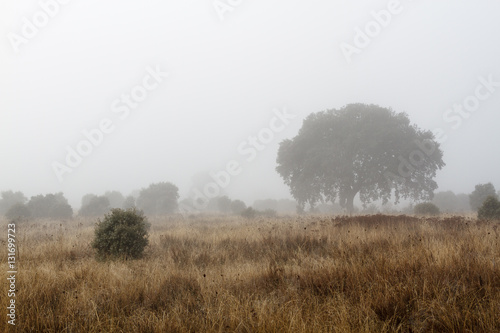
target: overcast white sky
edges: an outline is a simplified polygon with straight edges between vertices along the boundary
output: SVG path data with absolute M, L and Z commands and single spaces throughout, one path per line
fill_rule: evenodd
M 250 203 L 257 198 L 289 198 L 288 189 L 274 170 L 279 141 L 296 135 L 303 119 L 310 113 L 358 102 L 376 104 L 408 113 L 412 121 L 423 129 L 441 128 L 447 137 L 442 146 L 446 166 L 436 178 L 441 190 L 470 193 L 477 183 L 492 182 L 499 190 L 500 181 L 498 145 L 500 141 L 500 86 L 493 87 L 491 93 L 467 119 L 457 113 L 444 115 L 448 109 L 474 95 L 482 77 L 500 83 L 500 2 L 493 0 L 344 1 L 244 0 L 227 11 L 218 13 L 212 0 L 196 1 L 117 1 L 73 0 L 64 5 L 56 0 L 28 1 L 0 0 L 0 190 L 21 190 L 28 196 L 62 191 L 77 208 L 83 194 L 117 190 L 126 194 L 158 181 L 169 181 L 179 186 L 181 197 L 186 197 L 193 185 L 193 177 L 202 172 L 221 171 L 230 160 L 238 161 L 242 169 L 225 190 L 231 198 L 240 198 Z M 114 127 L 81 163 L 59 181 L 53 169 L 54 161 L 64 164 L 68 145 L 74 149 L 84 138 L 82 131 L 97 128 L 103 119 L 109 119 Z M 269 126 L 275 108 L 284 109 L 297 116 L 250 162 L 236 148 L 249 137 Z M 113 102 L 143 83 L 148 68 L 170 73 L 124 120 L 113 110 Z M 379 11 L 397 7 L 389 23 L 348 63 L 340 47 L 343 42 L 355 45 L 356 27 L 363 29 L 376 21 L 370 12 Z M 46 8 L 53 16 L 43 14 L 42 4 L 53 2 Z M 25 26 L 36 22 L 40 27 L 34 32 Z M 216 2 L 222 6 L 229 1 Z

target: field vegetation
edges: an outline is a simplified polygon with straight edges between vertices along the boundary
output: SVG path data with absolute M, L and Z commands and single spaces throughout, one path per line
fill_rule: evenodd
M 97 261 L 91 244 L 94 236 L 95 219 L 81 217 L 66 221 L 38 220 L 17 223 L 18 266 L 16 330 L 26 332 L 491 332 L 500 331 L 500 245 L 498 221 L 478 221 L 470 217 L 421 217 L 378 215 L 349 217 L 311 216 L 286 216 L 246 218 L 226 216 L 194 215 L 151 219 L 149 244 L 140 260 Z M 0 323 L 0 331 L 9 331 L 5 317 Z M 7 279 L 1 279 L 0 286 L 4 291 L 8 290 Z M 2 292 L 0 303 L 6 305 L 6 292 Z M 6 256 L 1 256 L 1 267 L 7 267 Z M 1 230 L 6 230 L 7 221 L 3 220 Z

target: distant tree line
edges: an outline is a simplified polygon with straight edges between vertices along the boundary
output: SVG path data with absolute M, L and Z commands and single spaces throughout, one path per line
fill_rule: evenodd
M 81 200 L 81 206 L 76 215 L 86 217 L 99 217 L 108 213 L 114 208 L 128 209 L 133 208 L 142 211 L 149 216 L 173 214 L 177 212 L 186 213 L 185 207 L 193 207 L 192 199 L 188 198 L 178 202 L 179 196 L 177 186 L 168 182 L 152 183 L 149 187 L 137 192 L 136 196 L 130 195 L 126 197 L 118 191 L 107 191 L 103 195 L 89 194 L 84 195 Z M 500 197 L 500 191 L 497 193 L 492 183 L 477 184 L 471 194 L 456 194 L 451 191 L 437 192 L 431 201 L 415 206 L 411 205 L 402 210 L 398 211 L 389 202 L 379 207 L 373 203 L 362 207 L 353 207 L 354 212 L 365 214 L 402 212 L 401 213 L 433 214 L 438 212 L 445 213 L 463 213 L 473 211 L 478 212 L 480 218 L 495 216 L 497 203 Z M 23 218 L 37 218 L 70 219 L 75 215 L 73 209 L 61 192 L 57 193 L 33 196 L 28 200 L 22 192 L 8 191 L 0 192 L 0 215 L 5 215 L 8 219 Z M 287 199 L 276 200 L 274 199 L 256 200 L 250 208 L 243 201 L 236 199 L 231 199 L 226 195 L 210 199 L 203 212 L 239 215 L 246 217 L 253 217 L 261 215 L 269 216 L 302 212 L 296 201 Z M 342 214 L 347 211 L 338 203 L 321 203 L 311 207 L 309 211 L 313 213 L 330 214 Z M 432 207 L 427 203 L 432 203 L 438 210 Z M 483 207 L 488 200 L 487 208 Z M 500 218 L 500 207 L 497 214 Z
M 22 192 L 5 191 L 1 193 L 0 206 L 0 213 L 10 219 L 21 218 L 46 218 L 67 219 L 73 217 L 73 210 L 61 191 L 60 193 L 32 196 L 30 200 L 27 199 Z
M 148 188 L 145 188 L 140 191 L 137 197 L 131 196 L 124 197 L 119 191 L 107 191 L 103 195 L 87 194 L 82 197 L 81 206 L 76 215 L 86 217 L 91 217 L 102 216 L 114 208 L 122 208 L 124 209 L 135 208 L 142 211 L 147 215 L 167 215 L 177 212 L 179 194 L 177 186 L 168 182 L 152 183 Z M 59 193 L 33 196 L 29 201 L 22 192 L 9 191 L 1 192 L 0 201 L 0 215 L 5 215 L 8 219 L 23 218 L 37 218 L 70 219 L 75 215 L 73 209 L 69 204 L 63 193 Z

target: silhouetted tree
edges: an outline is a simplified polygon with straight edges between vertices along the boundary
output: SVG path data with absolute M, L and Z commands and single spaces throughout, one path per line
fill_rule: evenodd
M 1 193 L 0 204 L 0 215 L 4 215 L 11 207 L 18 203 L 22 204 L 26 203 L 27 199 L 22 192 L 14 192 L 11 190 L 7 191 L 2 191 Z
M 231 212 L 234 214 L 240 214 L 247 209 L 246 205 L 243 201 L 239 200 L 235 200 L 231 202 Z
M 479 184 L 475 186 L 475 190 L 469 195 L 470 204 L 471 208 L 473 211 L 477 211 L 481 206 L 486 199 L 490 196 L 497 198 L 496 193 L 496 191 L 492 183 L 489 183 L 485 184 Z
M 127 196 L 124 201 L 122 207 L 125 210 L 134 208 L 136 205 L 136 201 L 134 197 L 132 196 Z
M 113 208 L 120 208 L 122 207 L 125 200 L 125 197 L 118 191 L 106 191 L 104 195 L 104 196 L 108 198 L 110 207 Z
M 402 198 L 410 198 L 416 200 L 431 200 L 437 185 L 433 179 L 437 170 L 443 168 L 442 152 L 431 131 L 425 131 L 411 124 L 407 115 L 374 105 L 351 104 L 339 110 L 330 110 L 311 114 L 304 121 L 301 129 L 295 138 L 281 142 L 278 153 L 276 169 L 290 189 L 292 195 L 303 208 L 307 202 L 313 207 L 318 201 L 335 202 L 338 197 L 341 206 L 352 212 L 354 198 L 359 193 L 361 202 L 366 204 L 381 198 L 385 204 L 394 193 L 396 204 Z
M 9 220 L 22 219 L 26 219 L 30 217 L 31 217 L 31 212 L 25 204 L 23 203 L 18 202 L 9 208 L 5 215 Z
M 231 198 L 230 200 L 227 196 L 217 197 L 217 205 L 219 212 L 223 213 L 227 213 L 231 212 Z
M 138 208 L 144 211 L 148 215 L 162 215 L 174 213 L 177 209 L 178 205 L 177 201 L 179 197 L 177 186 L 167 182 L 160 182 L 162 183 L 151 184 L 148 188 L 141 190 L 140 194 L 136 202 Z
M 97 197 L 97 195 L 89 193 L 89 194 L 84 195 L 81 200 L 81 207 L 83 207 L 89 204 L 92 199 L 93 198 Z
M 86 205 L 81 207 L 79 214 L 80 216 L 89 217 L 101 216 L 107 213 L 110 209 L 110 204 L 109 199 L 105 196 L 93 196 L 90 200 Z
M 59 193 L 33 196 L 27 204 L 28 209 L 31 211 L 32 217 L 37 218 L 71 218 L 73 214 L 73 210 L 64 196 L 62 192 Z

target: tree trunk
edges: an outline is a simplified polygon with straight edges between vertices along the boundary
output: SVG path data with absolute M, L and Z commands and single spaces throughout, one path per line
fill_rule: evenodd
M 355 197 L 358 192 L 358 191 L 353 190 L 347 195 L 346 200 L 346 208 L 350 216 L 352 214 L 354 210 L 354 206 L 353 202 Z

